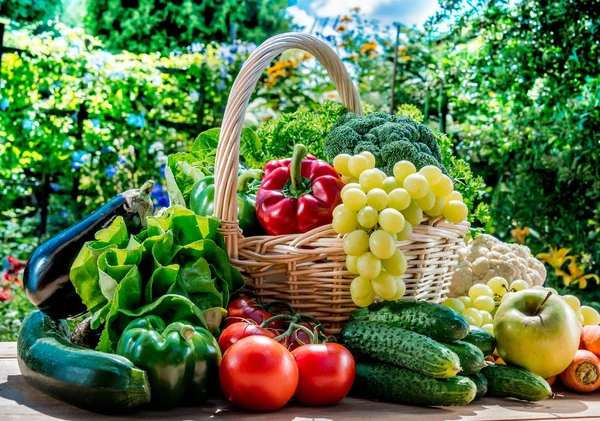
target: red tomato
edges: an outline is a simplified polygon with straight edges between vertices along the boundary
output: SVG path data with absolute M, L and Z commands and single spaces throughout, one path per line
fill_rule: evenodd
M 301 403 L 312 406 L 332 405 L 343 399 L 349 391 L 354 381 L 355 373 L 355 363 L 352 355 L 346 347 L 336 343 L 328 343 L 324 344 L 309 344 L 295 349 L 292 353 L 297 363 L 299 374 L 298 386 L 294 397 Z
M 258 335 L 254 335 L 242 339 L 232 345 L 222 359 L 219 371 L 219 378 L 222 390 L 226 398 L 235 405 L 246 410 L 264 412 L 275 411 L 281 408 L 292 398 L 298 384 L 298 368 L 291 353 L 282 345 L 270 338 Z
M 234 300 L 229 304 L 227 309 L 228 313 L 224 323 L 224 327 L 227 327 L 235 323 L 250 320 L 259 325 L 268 319 L 272 317 L 272 314 L 259 307 L 256 300 L 246 297 L 241 297 Z M 276 329 L 276 326 L 272 327 Z
M 265 329 L 253 324 L 242 322 L 238 322 L 227 327 L 221 334 L 218 341 L 219 346 L 222 354 L 235 343 L 243 338 L 254 335 L 260 335 L 275 339 L 276 334 L 269 330 Z

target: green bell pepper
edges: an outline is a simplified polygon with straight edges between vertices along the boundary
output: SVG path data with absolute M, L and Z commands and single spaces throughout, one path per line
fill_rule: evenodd
M 238 215 L 239 225 L 244 235 L 248 237 L 265 233 L 256 216 L 255 201 L 255 195 L 247 194 L 248 182 L 252 179 L 260 180 L 262 177 L 262 171 L 258 170 L 246 170 L 239 175 L 237 192 L 238 200 Z M 213 176 L 207 176 L 197 182 L 192 189 L 190 196 L 190 209 L 199 216 L 212 216 L 214 212 L 215 181 Z
M 200 404 L 206 402 L 212 390 L 218 390 L 218 373 L 221 355 L 218 343 L 208 330 L 178 322 L 173 323 L 165 327 L 164 321 L 155 314 L 134 320 L 128 324 L 119 340 L 116 353 L 127 358 L 136 366 L 147 372 L 151 390 L 151 404 L 165 409 L 182 404 Z

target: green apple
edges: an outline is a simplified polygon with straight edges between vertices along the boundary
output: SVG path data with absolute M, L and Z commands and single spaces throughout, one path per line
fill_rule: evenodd
M 527 289 L 515 293 L 501 303 L 496 312 L 493 329 L 497 342 L 497 350 L 501 358 L 507 363 L 523 367 L 540 375 L 545 379 L 559 374 L 570 365 L 578 349 L 580 341 L 581 325 L 573 309 L 560 297 L 546 290 L 538 289 Z

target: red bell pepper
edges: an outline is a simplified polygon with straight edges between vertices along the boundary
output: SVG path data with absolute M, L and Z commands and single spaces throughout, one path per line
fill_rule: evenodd
M 335 207 L 341 203 L 341 191 L 344 186 L 343 182 L 335 169 L 326 162 L 308 154 L 305 145 L 297 144 L 294 149 L 293 157 L 281 160 L 273 160 L 267 163 L 264 168 L 264 177 L 256 198 L 256 210 L 258 219 L 268 235 L 277 235 L 303 233 L 332 222 L 332 213 Z

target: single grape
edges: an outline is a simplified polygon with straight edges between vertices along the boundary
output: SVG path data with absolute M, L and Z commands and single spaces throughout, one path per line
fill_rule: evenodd
M 444 202 L 446 205 L 449 201 L 454 200 L 463 201 L 463 198 L 461 193 L 457 191 L 452 191 L 449 195 L 444 198 Z
M 374 156 L 371 152 L 367 151 L 364 151 L 359 154 L 363 156 L 364 156 L 368 159 L 370 168 L 374 168 L 376 163 L 375 157 Z
M 585 325 L 585 320 L 583 315 L 581 309 L 580 309 L 575 312 L 577 317 L 579 321 L 582 325 Z
M 402 211 L 407 208 L 411 203 L 411 197 L 409 193 L 405 189 L 401 188 L 397 188 L 388 193 L 388 206 L 397 210 Z
M 473 307 L 472 306 L 472 300 L 467 296 L 460 296 L 462 297 L 458 297 L 458 301 L 459 300 L 464 304 L 465 308 Z
M 397 285 L 394 277 L 387 273 L 382 271 L 376 278 L 372 279 L 372 287 L 376 295 L 385 300 L 391 300 L 396 295 L 397 291 Z
M 388 177 L 386 173 L 380 169 L 378 168 L 374 168 L 373 170 L 379 175 L 382 180 L 382 181 L 386 179 Z
M 414 226 L 420 224 L 423 219 L 423 213 L 421 209 L 416 202 L 411 202 L 409 206 L 401 212 L 407 222 Z
M 561 297 L 563 298 L 563 300 L 576 312 L 580 309 L 581 305 L 580 301 L 576 296 L 572 295 L 565 295 Z
M 393 276 L 401 276 L 406 272 L 407 268 L 407 262 L 406 258 L 404 254 L 400 249 L 396 248 L 393 255 L 389 258 L 382 261 L 383 268 L 390 274 Z
M 579 308 L 584 319 L 584 326 L 595 326 L 600 324 L 600 314 L 594 308 L 589 306 L 584 305 Z
M 368 159 L 368 158 L 362 155 L 354 155 L 349 159 L 348 164 L 348 169 L 351 175 L 355 177 L 358 177 L 365 171 L 372 168 Z
M 466 220 L 468 212 L 467 206 L 461 201 L 455 200 L 451 200 L 445 205 L 443 213 L 444 217 L 451 223 L 459 223 Z
M 382 185 L 382 189 L 388 194 L 395 189 L 399 187 L 397 182 L 395 178 L 390 176 L 391 177 L 386 177 L 383 181 Z
M 460 313 L 462 313 L 465 309 L 466 308 L 463 302 L 457 298 L 448 298 L 442 302 L 442 305 L 450 308 Z
M 481 327 L 486 330 L 491 334 L 493 335 L 494 331 L 494 327 L 493 324 L 489 323 L 487 324 L 483 324 Z
M 515 280 L 510 284 L 509 289 L 511 291 L 517 292 L 529 288 L 529 284 L 526 281 L 522 280 Z
M 367 200 L 366 205 L 373 207 L 376 211 L 381 211 L 387 207 L 388 203 L 388 199 L 387 195 L 383 189 L 378 188 L 374 188 L 368 192 L 366 196 Z
M 352 175 L 349 170 L 348 167 L 348 163 L 351 157 L 351 155 L 347 154 L 338 154 L 333 160 L 333 165 L 336 171 L 340 174 L 344 176 L 350 176 Z
M 336 206 L 332 212 L 332 217 L 334 218 L 341 213 L 347 212 L 351 212 L 343 203 L 337 206 Z
M 514 292 L 508 292 L 501 297 L 501 302 L 500 300 L 501 304 L 503 302 L 514 294 Z
M 372 304 L 375 298 L 375 294 L 374 291 L 364 299 L 357 299 L 353 297 L 352 298 L 353 302 L 359 307 L 367 307 L 371 304 Z
M 487 283 L 487 284 L 492 290 L 496 295 L 503 296 L 507 291 L 508 293 L 509 286 L 508 282 L 503 278 L 498 276 L 490 279 Z
M 357 182 L 357 180 L 355 177 L 342 175 L 341 178 L 342 182 L 346 185 L 355 182 Z
M 464 319 L 465 319 L 470 326 L 478 326 L 476 320 L 476 319 L 469 315 L 465 315 L 463 314 Z
M 359 256 L 355 256 L 347 255 L 346 260 L 346 267 L 349 272 L 353 274 L 358 274 L 357 264 Z
M 493 298 L 494 293 L 490 287 L 484 284 L 474 284 L 469 290 L 469 296 L 473 302 L 473 306 L 474 304 L 475 299 L 481 296 L 487 296 L 491 298 Z
M 436 202 L 436 196 L 429 190 L 428 190 L 426 195 L 425 196 L 421 198 L 416 200 L 416 201 L 420 208 L 424 211 L 430 210 L 435 206 Z
M 423 198 L 429 190 L 429 186 L 427 180 L 423 175 L 419 174 L 409 174 L 405 179 L 403 183 L 403 188 L 408 191 L 412 199 L 414 200 Z
M 365 231 L 361 230 L 355 230 L 347 235 L 344 239 L 344 251 L 347 255 L 358 256 L 362 255 L 368 249 L 369 245 L 369 236 Z
M 356 212 L 350 213 L 342 213 L 333 218 L 332 225 L 335 232 L 339 234 L 347 234 L 353 232 L 359 228 L 357 219 Z
M 403 230 L 398 233 L 397 234 L 397 241 L 404 241 L 409 239 L 412 234 L 412 224 L 411 224 L 405 220 L 405 224 Z
M 381 260 L 375 256 L 372 252 L 366 252 L 358 258 L 357 264 L 357 268 L 359 275 L 369 279 L 373 279 L 378 276 L 381 271 Z
M 482 326 L 484 325 L 493 323 L 493 317 L 491 313 L 487 311 L 480 310 L 480 313 L 482 317 Z
M 367 192 L 371 190 L 376 188 L 380 189 L 382 187 L 384 178 L 383 180 L 380 174 L 374 169 L 364 171 L 359 178 L 359 183 L 363 191 Z
M 435 203 L 431 209 L 425 211 L 425 212 L 428 216 L 435 217 L 442 215 L 444 210 L 444 199 L 436 196 L 436 198 Z
M 454 187 L 451 179 L 447 175 L 442 174 L 439 182 L 433 185 L 430 185 L 430 188 L 436 196 L 444 198 L 452 192 Z
M 373 288 L 370 280 L 364 277 L 358 276 L 351 281 L 350 287 L 351 297 L 358 299 L 363 299 L 367 297 L 373 293 Z
M 424 176 L 427 180 L 430 186 L 436 184 L 441 180 L 442 174 L 441 170 L 437 167 L 432 165 L 428 165 L 421 168 L 418 173 Z
M 479 296 L 473 300 L 473 307 L 479 310 L 482 310 L 487 312 L 491 312 L 494 310 L 495 306 L 495 300 L 490 296 Z
M 357 182 L 355 183 L 351 183 L 347 184 L 342 188 L 341 193 L 342 194 L 346 191 L 352 188 L 356 188 L 361 189 L 361 187 L 359 183 Z
M 467 308 L 462 312 L 463 316 L 467 317 L 468 316 L 472 318 L 475 322 L 474 326 L 481 326 L 483 320 L 480 312 L 476 308 L 470 307 L 471 308 Z
M 395 279 L 397 287 L 397 291 L 395 296 L 390 300 L 395 301 L 396 301 L 403 297 L 405 295 L 406 291 L 406 285 L 403 279 L 399 277 L 395 277 Z
M 402 185 L 405 179 L 408 175 L 416 173 L 416 167 L 409 161 L 400 161 L 394 165 L 393 169 L 393 173 L 395 178 L 399 185 Z
M 400 212 L 395 209 L 391 208 L 386 208 L 381 211 L 379 215 L 379 224 L 382 229 L 392 234 L 395 234 L 402 231 L 404 228 L 405 223 L 404 216 Z
M 366 206 L 359 210 L 357 215 L 358 223 L 363 227 L 368 229 L 374 227 L 378 222 L 379 218 L 379 214 L 372 206 Z
M 377 258 L 382 259 L 388 259 L 392 257 L 396 249 L 396 244 L 394 239 L 391 234 L 383 230 L 376 230 L 370 235 L 369 240 L 369 246 L 370 250 Z
M 356 212 L 363 208 L 367 203 L 367 195 L 361 189 L 357 188 L 352 188 L 342 192 L 341 196 L 344 204 L 349 209 Z

